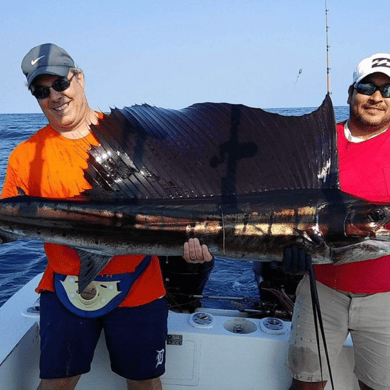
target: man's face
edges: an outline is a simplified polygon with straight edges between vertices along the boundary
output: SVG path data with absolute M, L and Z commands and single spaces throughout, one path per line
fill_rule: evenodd
M 43 112 L 46 116 L 50 124 L 57 132 L 61 133 L 73 131 L 84 123 L 88 109 L 88 105 L 84 90 L 84 79 L 82 73 L 77 74 L 69 73 L 67 77 L 68 79 L 72 79 L 69 88 L 59 93 L 52 88 L 50 88 L 50 96 L 44 99 L 37 99 L 40 106 Z M 35 86 L 42 86 L 51 87 L 54 81 L 60 78 L 60 77 L 52 75 L 41 75 L 34 80 L 32 89 Z
M 348 103 L 350 106 L 350 124 L 361 128 L 364 127 L 369 131 L 376 132 L 388 128 L 390 124 L 390 98 L 383 98 L 381 93 L 378 89 L 370 96 L 358 93 L 354 88 L 350 87 L 349 92 Z M 375 73 L 364 78 L 361 82 L 373 84 L 377 86 L 382 86 L 390 83 L 390 78 L 382 73 Z

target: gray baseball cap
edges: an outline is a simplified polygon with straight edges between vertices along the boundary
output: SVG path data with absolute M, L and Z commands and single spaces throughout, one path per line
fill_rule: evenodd
M 28 52 L 22 61 L 21 68 L 27 79 L 28 86 L 30 89 L 31 84 L 36 77 L 44 74 L 55 75 L 63 77 L 67 75 L 71 67 L 75 67 L 74 61 L 65 50 L 51 43 L 47 43 L 35 47 Z

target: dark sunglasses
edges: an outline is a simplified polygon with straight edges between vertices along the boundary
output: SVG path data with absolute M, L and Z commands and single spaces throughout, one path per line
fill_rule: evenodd
M 44 99 L 50 96 L 50 88 L 51 88 L 58 92 L 62 92 L 68 89 L 74 76 L 74 73 L 71 78 L 67 79 L 66 77 L 62 77 L 58 79 L 53 82 L 52 86 L 48 87 L 44 86 L 33 86 L 33 88 L 31 91 L 32 95 L 38 99 Z
M 377 86 L 373 84 L 369 83 L 358 83 L 354 85 L 354 88 L 358 93 L 366 95 L 370 95 L 374 94 L 379 89 L 381 93 L 383 98 L 390 98 L 390 84 L 389 84 L 382 86 Z

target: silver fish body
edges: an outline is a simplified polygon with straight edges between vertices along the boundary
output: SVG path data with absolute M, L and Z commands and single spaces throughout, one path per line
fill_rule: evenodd
M 242 260 L 265 261 L 281 260 L 285 248 L 293 244 L 297 244 L 307 249 L 316 264 L 335 263 L 339 264 L 376 258 L 390 254 L 390 231 L 384 228 L 390 221 L 390 207 L 386 205 L 375 205 L 352 197 L 339 191 L 306 190 L 302 191 L 278 191 L 250 196 L 238 197 L 236 204 L 223 204 L 219 198 L 177 200 L 94 202 L 44 199 L 24 196 L 0 200 L 0 237 L 4 242 L 26 238 L 61 244 L 108 256 L 134 254 L 182 255 L 183 243 L 192 237 L 196 237 L 210 248 L 212 254 Z

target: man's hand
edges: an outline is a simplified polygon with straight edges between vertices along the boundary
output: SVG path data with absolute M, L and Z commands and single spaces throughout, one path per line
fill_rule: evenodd
M 209 251 L 207 245 L 201 245 L 197 238 L 192 238 L 184 244 L 184 253 L 183 257 L 187 262 L 192 264 L 208 262 L 212 261 L 213 257 Z
M 297 244 L 290 247 L 286 248 L 284 253 L 283 260 L 283 267 L 285 272 L 296 275 L 303 275 L 311 268 L 312 262 L 311 256 L 307 254 L 305 249 L 298 248 Z

